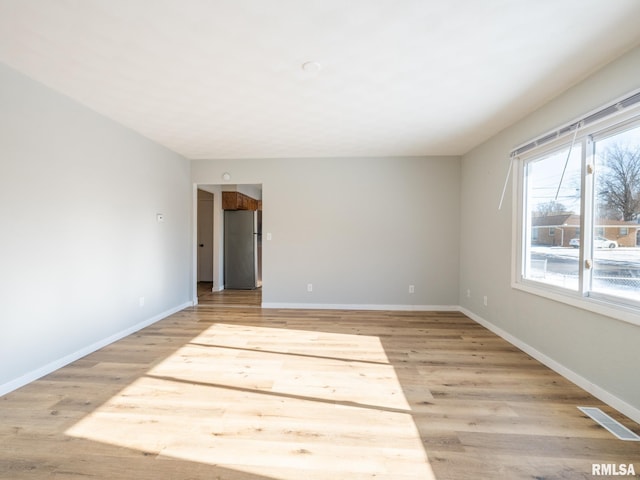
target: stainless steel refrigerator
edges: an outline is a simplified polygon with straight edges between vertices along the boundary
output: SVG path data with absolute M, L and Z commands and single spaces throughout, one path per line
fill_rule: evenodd
M 258 277 L 258 240 L 260 233 L 258 227 L 258 219 L 257 212 L 246 210 L 224 210 L 224 289 L 254 289 L 259 286 Z

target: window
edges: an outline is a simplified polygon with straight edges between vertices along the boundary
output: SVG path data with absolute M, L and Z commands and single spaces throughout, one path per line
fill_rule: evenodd
M 570 218 L 580 211 L 580 148 L 571 149 L 567 146 L 532 159 L 525 165 L 525 209 L 526 229 L 524 251 L 525 255 L 523 277 L 578 291 L 578 257 L 573 251 L 571 256 L 561 256 L 559 247 L 569 246 L 572 239 L 564 238 L 564 226 L 568 224 Z
M 593 115 L 521 147 L 512 154 L 518 172 L 516 201 L 519 214 L 515 235 L 516 241 L 514 273 L 514 286 L 586 308 L 613 314 L 640 324 L 640 247 L 636 244 L 640 236 L 640 93 L 626 99 L 638 99 L 628 108 L 608 107 Z
M 594 136 L 594 157 L 595 165 L 593 205 L 594 213 L 594 223 L 601 226 L 597 227 L 598 235 L 593 241 L 593 264 L 590 291 L 640 301 L 640 251 L 636 250 L 635 239 L 631 242 L 621 238 L 616 238 L 615 234 L 622 228 L 617 225 L 625 223 L 638 225 L 640 214 L 640 121 L 630 125 L 626 125 L 602 137 Z

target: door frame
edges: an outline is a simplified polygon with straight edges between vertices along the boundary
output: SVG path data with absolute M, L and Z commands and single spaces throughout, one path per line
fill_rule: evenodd
M 223 276 L 224 268 L 223 242 L 224 230 L 222 203 L 222 192 L 224 187 L 228 187 L 229 184 L 213 183 L 192 183 L 192 211 L 191 215 L 192 225 L 192 256 L 191 281 L 192 303 L 194 306 L 198 304 L 197 287 L 197 267 L 198 231 L 197 227 L 198 197 L 197 189 L 202 189 L 210 192 L 214 194 L 213 206 L 214 223 L 213 227 L 214 231 L 213 260 L 213 287 L 212 291 L 220 291 L 224 290 Z M 263 199 L 264 197 L 264 182 L 243 182 L 234 185 L 241 187 L 244 185 L 260 185 Z M 262 252 L 260 266 L 262 275 L 260 279 L 264 278 L 264 242 L 262 242 Z

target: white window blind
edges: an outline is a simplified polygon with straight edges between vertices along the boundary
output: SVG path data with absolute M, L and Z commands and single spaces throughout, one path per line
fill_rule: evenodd
M 570 123 L 551 132 L 545 134 L 527 143 L 516 148 L 510 153 L 510 157 L 515 157 L 535 148 L 545 145 L 568 134 L 575 133 L 577 129 L 584 128 L 603 120 L 614 114 L 620 113 L 626 109 L 640 104 L 640 91 L 638 91 L 624 98 L 588 114 Z

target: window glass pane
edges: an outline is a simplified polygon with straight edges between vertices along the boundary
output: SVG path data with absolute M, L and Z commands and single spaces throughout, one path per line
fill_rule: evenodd
M 591 289 L 595 292 L 599 292 L 640 301 L 640 201 L 640 125 L 596 142 L 596 170 L 594 192 L 594 225 L 593 254 L 594 264 Z
M 525 278 L 578 291 L 579 283 L 579 242 L 581 183 L 581 146 L 576 143 L 567 162 L 569 147 L 526 164 L 526 184 L 527 192 L 525 204 L 525 237 L 523 274 Z

